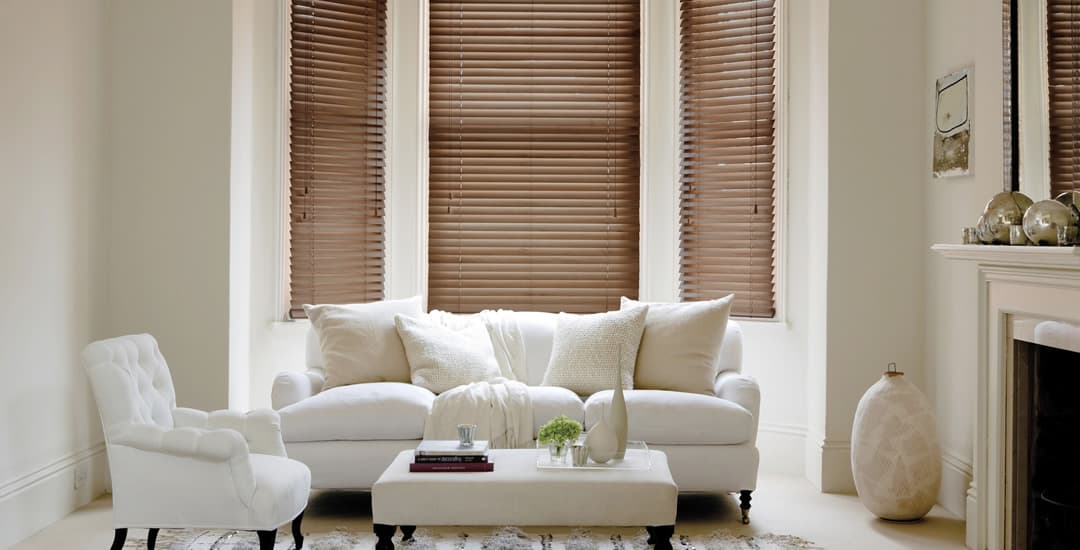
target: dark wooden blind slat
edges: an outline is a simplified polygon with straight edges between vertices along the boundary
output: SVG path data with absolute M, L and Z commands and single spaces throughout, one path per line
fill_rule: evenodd
M 1048 63 L 1049 81 L 1050 183 L 1052 197 L 1066 191 L 1080 190 L 1080 101 L 1080 4 L 1073 0 L 1047 0 Z
M 773 0 L 681 0 L 680 79 L 680 296 L 685 300 L 711 299 L 734 293 L 733 314 L 751 317 L 772 317 L 775 313 L 775 74 L 775 8 Z
M 489 308 L 547 311 L 592 312 L 619 308 L 620 295 L 635 297 L 638 289 L 639 147 L 639 2 L 635 0 L 547 0 L 543 3 L 430 0 L 430 115 L 429 260 L 428 307 L 457 312 L 474 312 Z
M 384 182 L 386 36 L 386 0 L 290 0 L 290 168 L 290 316 L 303 317 L 303 303 L 354 303 L 383 299 L 384 268 Z

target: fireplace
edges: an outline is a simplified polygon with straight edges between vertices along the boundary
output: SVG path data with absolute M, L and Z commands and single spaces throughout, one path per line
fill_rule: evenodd
M 1077 442 L 1080 412 L 1080 325 L 1057 321 L 1014 317 L 1012 321 L 1013 381 L 1010 393 L 1010 455 L 1007 459 L 1007 469 L 1010 473 L 1006 488 L 1010 523 L 1007 535 L 1012 548 L 1019 550 L 1062 550 L 1075 547 L 1080 535 L 1080 448 Z
M 1073 400 L 1068 394 L 1080 388 L 1080 366 L 1074 354 L 1080 351 L 1069 335 L 1077 334 L 1080 321 L 1080 247 L 936 245 L 932 248 L 947 258 L 977 263 L 977 278 L 971 282 L 978 293 L 978 330 L 977 401 L 972 480 L 966 494 L 966 546 L 978 550 L 1076 548 L 1077 535 L 1066 531 L 1080 526 L 1080 491 L 1070 474 L 1080 477 L 1080 457 L 1071 455 L 1069 421 L 1080 436 L 1080 391 Z M 1070 473 L 1070 462 L 1077 470 Z

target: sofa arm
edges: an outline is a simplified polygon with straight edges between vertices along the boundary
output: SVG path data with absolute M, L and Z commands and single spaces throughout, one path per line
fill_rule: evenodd
M 273 409 L 278 410 L 317 394 L 322 390 L 325 380 L 321 373 L 313 369 L 304 372 L 286 371 L 279 373 L 274 379 L 271 396 Z
M 752 443 L 756 443 L 759 422 L 760 400 L 760 390 L 757 382 L 753 377 L 734 371 L 727 371 L 722 373 L 717 377 L 714 389 L 716 395 L 721 398 L 738 404 L 750 412 L 753 418 Z
M 128 460 L 133 460 L 132 467 L 112 475 L 136 476 L 142 474 L 182 476 L 187 472 L 176 471 L 176 465 L 187 467 L 190 463 L 191 469 L 199 471 L 205 469 L 205 463 L 219 464 L 225 477 L 232 479 L 238 497 L 246 504 L 250 505 L 255 491 L 255 476 L 250 460 L 248 445 L 240 433 L 231 429 L 206 430 L 189 427 L 167 429 L 153 424 L 126 424 L 111 432 L 109 438 L 110 446 L 131 449 Z M 161 471 L 162 463 L 172 465 L 171 471 Z
M 178 408 L 173 410 L 173 420 L 176 427 L 187 427 L 203 429 L 230 429 L 239 432 L 245 440 L 250 452 L 285 457 L 286 453 L 282 437 L 280 417 L 276 411 L 264 409 L 244 413 L 228 410 L 217 410 L 209 413 L 189 408 Z

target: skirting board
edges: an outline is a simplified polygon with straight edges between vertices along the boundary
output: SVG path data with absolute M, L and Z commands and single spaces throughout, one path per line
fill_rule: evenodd
M 805 471 L 803 448 L 805 444 L 806 434 L 806 426 L 776 423 L 762 422 L 759 427 L 757 444 L 760 454 L 760 471 L 775 474 L 797 476 L 803 476 Z
M 966 514 L 968 489 L 972 480 L 973 472 L 970 462 L 954 452 L 946 450 L 942 454 L 942 477 L 938 500 L 939 504 L 951 514 L 958 518 L 965 518 Z
M 71 453 L 28 474 L 7 482 L 0 486 L 0 548 L 7 548 L 62 518 L 105 492 L 107 485 L 108 470 L 107 457 L 104 443 L 99 443 L 89 448 Z M 76 469 L 86 473 L 86 478 L 78 490 L 74 489 Z
M 807 478 L 823 493 L 856 494 L 851 465 L 851 458 L 850 441 L 828 441 L 824 437 L 808 434 L 805 447 L 806 473 Z

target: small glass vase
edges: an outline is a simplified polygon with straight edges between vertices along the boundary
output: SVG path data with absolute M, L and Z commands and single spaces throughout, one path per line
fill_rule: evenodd
M 560 445 L 555 442 L 549 442 L 548 447 L 551 463 L 556 464 L 565 464 L 570 445 L 568 442 Z

